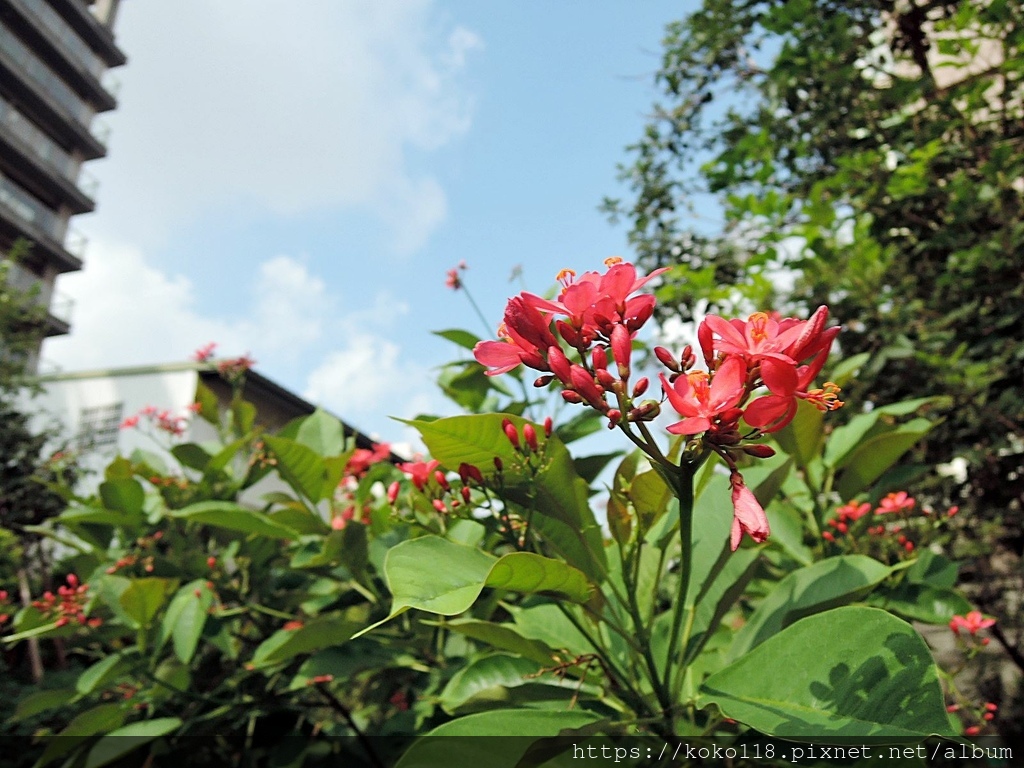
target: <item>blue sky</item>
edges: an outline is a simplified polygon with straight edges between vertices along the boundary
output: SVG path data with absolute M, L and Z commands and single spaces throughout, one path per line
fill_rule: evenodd
M 521 289 L 508 276 L 519 265 L 528 288 L 542 293 L 560 268 L 595 269 L 609 255 L 629 256 L 623 227 L 612 227 L 597 209 L 603 196 L 623 192 L 615 176 L 656 97 L 653 82 L 665 23 L 686 13 L 692 4 L 654 0 L 639 2 L 465 2 L 433 0 L 305 0 L 284 6 L 262 0 L 180 0 L 172 4 L 123 3 L 116 35 L 130 62 L 117 73 L 122 83 L 118 110 L 104 117 L 113 130 L 109 157 L 87 167 L 101 181 L 97 213 L 73 221 L 90 240 L 84 272 L 63 277 L 57 288 L 76 300 L 72 335 L 47 342 L 43 356 L 69 370 L 177 361 L 212 339 L 223 354 L 252 353 L 261 372 L 387 441 L 408 437 L 388 416 L 453 411 L 432 385 L 435 368 L 459 352 L 429 332 L 455 326 L 485 332 L 462 295 L 444 288 L 445 271 L 463 260 L 470 266 L 463 276 L 492 325 L 497 325 L 506 298 Z

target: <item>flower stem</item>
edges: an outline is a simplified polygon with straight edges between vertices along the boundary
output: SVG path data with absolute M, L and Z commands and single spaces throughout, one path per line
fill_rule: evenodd
M 690 584 L 692 568 L 693 483 L 695 471 L 692 466 L 685 463 L 680 465 L 675 484 L 674 490 L 679 502 L 680 570 L 678 592 L 674 607 L 674 612 L 665 667 L 665 679 L 670 691 L 675 688 L 671 685 L 673 660 L 678 652 L 680 659 L 683 654 L 682 649 L 677 649 Z M 686 671 L 681 669 L 680 674 Z

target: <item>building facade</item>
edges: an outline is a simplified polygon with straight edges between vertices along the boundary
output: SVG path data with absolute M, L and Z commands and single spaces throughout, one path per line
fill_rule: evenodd
M 116 107 L 115 89 L 109 70 L 125 63 L 126 57 L 117 46 L 112 32 L 119 0 L 0 0 L 0 256 L 6 259 L 14 244 L 23 239 L 31 244 L 29 252 L 11 271 L 10 280 L 20 288 L 39 287 L 39 300 L 48 307 L 47 336 L 66 334 L 70 328 L 70 302 L 53 290 L 59 274 L 81 269 L 84 240 L 68 227 L 71 217 L 94 210 L 96 184 L 83 169 L 83 164 L 106 155 L 107 130 L 95 117 Z

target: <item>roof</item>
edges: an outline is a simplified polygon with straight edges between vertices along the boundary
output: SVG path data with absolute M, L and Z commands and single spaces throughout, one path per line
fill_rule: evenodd
M 230 386 L 221 376 L 218 370 L 218 359 L 204 362 L 188 361 L 163 364 L 69 372 L 40 375 L 36 380 L 41 384 L 52 382 L 65 382 L 195 371 L 203 383 L 222 399 L 229 400 L 231 396 Z M 243 393 L 245 398 L 256 405 L 262 418 L 270 429 L 278 429 L 296 417 L 311 414 L 319 407 L 253 369 L 246 371 Z M 336 415 L 347 435 L 353 435 L 357 448 L 371 449 L 377 442 Z M 392 462 L 405 461 L 404 457 L 391 453 Z

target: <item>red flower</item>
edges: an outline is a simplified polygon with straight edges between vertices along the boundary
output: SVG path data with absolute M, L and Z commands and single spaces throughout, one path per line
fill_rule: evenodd
M 996 623 L 996 619 L 985 619 L 980 611 L 971 611 L 965 616 L 955 615 L 950 622 L 949 625 L 952 631 L 958 634 L 960 629 L 964 629 L 972 635 L 976 635 L 980 630 L 988 628 Z
M 462 286 L 461 280 L 459 277 L 457 268 L 453 268 L 446 271 L 446 287 L 452 290 L 459 290 Z
M 752 492 L 744 484 L 742 476 L 737 472 L 733 472 L 730 479 L 732 490 L 732 500 L 734 511 L 734 518 L 732 527 L 730 544 L 732 551 L 737 549 L 744 533 L 749 534 L 754 541 L 760 543 L 766 540 L 770 533 L 769 523 L 763 509 Z
M 193 354 L 193 360 L 200 362 L 206 362 L 212 358 L 214 351 L 217 346 L 217 342 L 209 342 L 209 343 L 197 349 Z
M 916 503 L 915 499 L 911 497 L 904 491 L 896 493 L 891 493 L 879 501 L 879 505 L 875 512 L 877 514 L 895 513 L 900 511 L 913 509 Z
M 732 356 L 726 360 L 713 375 L 703 372 L 694 372 L 677 378 L 674 383 L 669 383 L 664 374 L 660 374 L 663 388 L 673 408 L 686 418 L 666 428 L 670 433 L 692 435 L 709 430 L 715 418 L 724 412 L 737 406 L 744 394 L 746 368 L 741 359 Z
M 794 368 L 778 362 L 769 365 L 767 359 L 761 363 L 761 377 L 771 393 L 756 399 L 747 406 L 743 416 L 747 423 L 766 432 L 774 432 L 786 426 L 795 416 L 798 398 L 807 400 L 823 411 L 836 410 L 844 404 L 838 398 L 839 387 L 829 381 L 821 389 L 808 389 L 824 364 L 828 353 L 822 351 L 807 365 Z
M 435 469 L 441 464 L 438 460 L 432 460 L 428 462 L 409 462 L 398 464 L 398 469 L 410 476 L 412 483 L 418 490 L 422 491 L 431 478 Z

